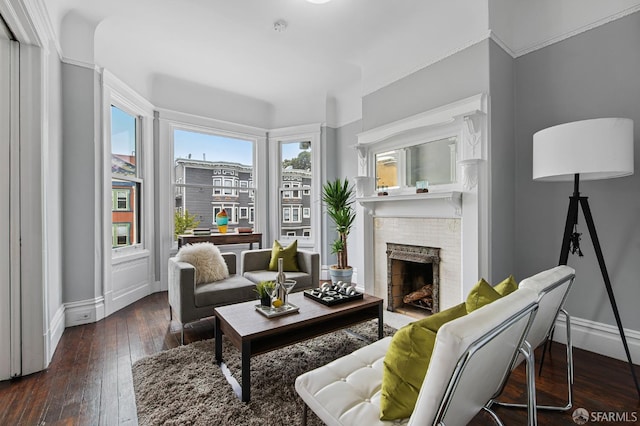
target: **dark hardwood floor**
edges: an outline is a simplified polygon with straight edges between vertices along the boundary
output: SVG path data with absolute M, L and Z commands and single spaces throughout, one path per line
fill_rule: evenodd
M 0 382 L 0 425 L 95 425 L 136 424 L 136 411 L 131 372 L 131 364 L 141 358 L 179 345 L 179 323 L 170 321 L 166 292 L 151 295 L 99 322 L 66 329 L 48 370 L 11 381 Z M 581 350 L 575 349 L 575 385 L 574 408 L 582 407 L 590 412 L 627 413 L 627 418 L 640 417 L 640 404 L 626 363 Z M 566 391 L 564 380 L 565 369 L 564 346 L 555 343 L 542 375 L 537 382 L 539 403 L 561 403 Z M 185 343 L 213 337 L 213 320 L 202 320 L 185 329 Z M 521 365 L 512 375 L 505 391 L 505 398 L 524 400 L 524 372 Z M 571 416 L 573 409 L 568 413 L 538 412 L 539 425 L 575 425 Z M 496 408 L 505 425 L 526 425 L 526 410 Z M 478 414 L 472 424 L 477 425 L 492 424 L 487 414 Z M 609 421 L 600 424 L 633 424 L 633 422 Z

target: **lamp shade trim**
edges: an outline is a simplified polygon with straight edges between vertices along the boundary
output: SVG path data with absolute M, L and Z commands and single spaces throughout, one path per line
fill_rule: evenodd
M 594 180 L 620 177 L 632 175 L 634 171 L 633 136 L 633 120 L 626 118 L 600 118 L 567 123 L 558 125 L 536 132 L 533 137 L 533 179 L 547 181 L 572 181 L 575 174 L 580 174 L 580 180 Z

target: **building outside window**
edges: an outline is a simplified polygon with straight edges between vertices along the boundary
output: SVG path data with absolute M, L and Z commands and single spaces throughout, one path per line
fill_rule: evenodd
M 142 175 L 139 167 L 140 123 L 140 118 L 121 109 L 111 104 L 111 164 L 112 186 L 112 200 L 113 248 L 128 246 L 141 243 L 141 226 L 140 197 L 143 185 Z
M 254 166 L 254 142 L 247 140 L 198 131 L 182 129 L 174 129 L 173 139 L 174 151 L 174 161 L 175 213 L 193 215 L 199 226 L 216 231 L 215 216 L 223 207 L 229 218 L 229 227 L 227 232 L 232 232 L 237 227 L 250 227 L 254 222 L 253 201 L 255 195 L 253 183 L 255 173 Z
M 112 247 L 121 247 L 130 245 L 130 231 L 131 223 L 112 223 Z
M 280 142 L 280 195 L 279 199 L 281 215 L 280 236 L 308 238 L 312 235 L 308 231 L 306 236 L 303 230 L 309 231 L 311 222 L 310 196 L 302 197 L 306 190 L 302 188 L 310 188 L 312 180 L 311 149 L 311 142 L 307 141 Z

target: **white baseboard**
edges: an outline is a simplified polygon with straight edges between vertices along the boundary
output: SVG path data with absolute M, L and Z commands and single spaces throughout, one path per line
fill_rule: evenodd
M 74 302 L 65 303 L 65 326 L 68 327 L 85 324 L 92 323 L 103 319 L 105 315 L 104 306 L 104 299 L 102 296 L 97 298 Z
M 50 363 L 56 348 L 63 333 L 65 328 L 65 313 L 66 309 L 64 304 L 59 306 L 49 324 L 46 337 L 46 349 L 45 353 L 46 359 L 46 366 Z
M 626 355 L 618 328 L 610 325 L 591 321 L 580 318 L 571 317 L 571 336 L 573 346 L 579 348 L 627 362 Z M 624 329 L 632 360 L 635 365 L 640 364 L 640 332 L 634 330 Z M 560 315 L 556 323 L 556 328 L 553 340 L 562 343 L 566 343 L 566 324 L 564 316 Z

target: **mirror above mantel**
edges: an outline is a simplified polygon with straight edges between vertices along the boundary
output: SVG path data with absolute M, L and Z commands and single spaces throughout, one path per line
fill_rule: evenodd
M 378 193 L 390 195 L 403 195 L 420 192 L 426 187 L 430 191 L 472 191 L 478 183 L 478 163 L 486 159 L 486 96 L 481 94 L 358 134 L 358 143 L 355 147 L 359 157 L 359 167 L 358 192 L 360 196 L 369 196 Z

